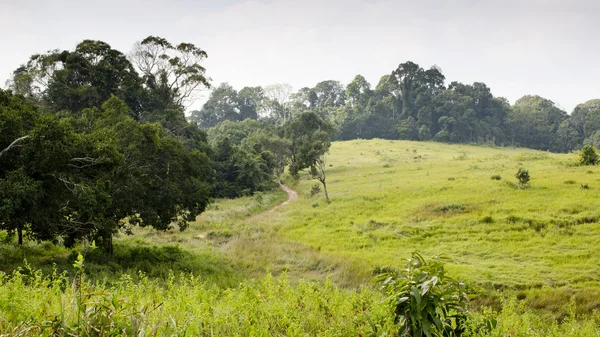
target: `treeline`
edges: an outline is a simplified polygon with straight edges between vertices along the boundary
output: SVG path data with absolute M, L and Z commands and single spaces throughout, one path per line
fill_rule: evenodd
M 494 97 L 489 87 L 482 83 L 465 84 L 457 82 L 446 83 L 446 79 L 439 68 L 434 66 L 426 70 L 414 62 L 404 62 L 389 74 L 382 77 L 374 88 L 359 74 L 347 85 L 331 80 L 320 82 L 313 88 L 304 87 L 294 93 L 289 85 L 280 84 L 266 87 L 246 87 L 239 91 L 224 83 L 215 88 L 201 110 L 192 111 L 190 120 L 207 130 L 225 121 L 241 121 L 248 118 L 261 120 L 273 125 L 284 125 L 303 112 L 311 111 L 334 125 L 336 131 L 334 139 L 341 140 L 378 138 L 484 144 L 525 147 L 556 152 L 567 152 L 578 149 L 585 145 L 600 146 L 600 99 L 592 100 L 578 105 L 570 115 L 549 100 L 538 96 L 524 96 L 511 105 L 503 97 Z
M 303 140 L 285 138 L 286 130 L 262 127 L 263 122 L 248 121 L 229 127 L 225 123 L 211 132 L 210 142 L 206 133 L 185 119 L 184 108 L 200 90 L 211 86 L 202 66 L 206 53 L 192 44 L 182 43 L 175 45 L 162 38 L 151 36 L 136 44 L 128 56 L 101 41 L 84 40 L 73 50 L 56 50 L 34 55 L 14 72 L 8 83 L 8 91 L 0 90 L 0 229 L 18 235 L 18 242 L 22 244 L 24 234 L 34 239 L 61 242 L 70 247 L 80 239 L 95 240 L 111 251 L 113 234 L 120 230 L 127 232 L 135 225 L 150 226 L 160 230 L 171 228 L 175 223 L 182 230 L 202 212 L 213 197 L 233 197 L 249 194 L 276 186 L 276 179 L 303 143 L 313 143 L 311 127 L 319 128 L 326 123 L 318 119 L 315 125 L 301 125 Z M 295 160 L 298 169 L 308 167 Z M 322 145 L 328 148 L 330 134 Z

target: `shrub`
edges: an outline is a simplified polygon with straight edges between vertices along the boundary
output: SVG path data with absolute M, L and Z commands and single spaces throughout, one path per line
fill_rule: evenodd
M 498 181 L 502 179 L 500 175 L 492 175 L 491 178 L 493 180 L 498 180 Z
M 589 185 L 587 184 L 581 184 L 581 189 L 589 189 Z
M 530 176 L 528 170 L 521 167 L 514 176 L 518 179 L 518 184 L 519 188 L 526 188 L 530 187 Z
M 600 162 L 600 158 L 595 148 L 595 147 L 588 145 L 582 147 L 580 151 L 579 162 L 582 165 L 596 165 Z
M 465 212 L 467 208 L 464 204 L 461 204 L 454 203 L 450 204 L 442 205 L 435 207 L 434 211 L 444 213 L 453 212 Z
M 312 197 L 320 193 L 321 191 L 321 189 L 320 184 L 314 184 L 309 192 L 309 196 Z
M 378 275 L 378 280 L 387 296 L 389 296 L 387 302 L 390 306 L 394 320 L 398 327 L 398 336 L 459 336 L 464 331 L 468 317 L 466 307 L 468 300 L 463 283 L 457 282 L 446 276 L 443 263 L 437 258 L 427 261 L 417 253 L 413 253 L 412 257 L 408 262 L 407 267 L 402 273 L 381 269 L 382 273 Z
M 509 223 L 513 224 L 518 222 L 522 220 L 522 219 L 516 216 L 512 215 L 511 215 L 506 218 L 506 222 Z
M 481 221 L 484 223 L 490 224 L 494 222 L 494 220 L 492 216 L 487 216 L 483 217 Z
M 466 160 L 468 159 L 467 152 L 464 152 L 463 150 L 459 156 L 455 157 L 454 156 L 454 160 L 463 161 L 461 160 Z
M 568 180 L 564 181 L 564 184 L 567 184 L 572 185 L 576 183 L 576 181 L 574 180 Z

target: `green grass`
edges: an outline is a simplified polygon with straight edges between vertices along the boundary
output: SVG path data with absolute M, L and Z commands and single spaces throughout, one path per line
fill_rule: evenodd
M 327 161 L 333 166 L 328 173 L 332 204 L 311 208 L 312 200 L 300 200 L 288 213 L 282 231 L 287 238 L 311 244 L 333 254 L 341 254 L 373 264 L 387 264 L 398 266 L 411 251 L 418 250 L 430 255 L 445 254 L 455 262 L 450 264 L 452 273 L 472 283 L 512 287 L 539 285 L 597 286 L 600 279 L 600 257 L 594 254 L 600 242 L 598 198 L 600 194 L 596 189 L 583 190 L 577 186 L 564 185 L 563 181 L 570 180 L 585 182 L 592 186 L 600 183 L 600 178 L 586 173 L 589 168 L 567 165 L 576 160 L 575 155 L 559 155 L 520 149 L 499 149 L 429 143 L 377 141 L 334 142 Z M 521 165 L 528 168 L 532 177 L 530 190 L 516 190 L 501 182 L 488 179 L 491 174 L 497 174 L 515 182 L 514 174 Z M 394 164 L 390 169 L 382 169 L 383 155 Z M 297 187 L 300 192 L 311 187 L 310 181 L 302 181 Z M 385 225 L 365 230 L 363 225 L 374 221 Z M 467 153 L 468 159 L 458 161 L 453 158 L 460 152 Z M 497 220 L 492 224 L 479 221 L 485 215 Z M 415 160 L 415 151 L 421 157 Z
M 96 252 L 88 253 L 86 264 L 89 278 L 104 292 L 126 299 L 139 298 L 141 302 L 131 302 L 128 310 L 152 301 L 165 303 L 156 313 L 142 318 L 149 330 L 158 325 L 161 334 L 212 330 L 217 335 L 327 335 L 368 335 L 374 331 L 365 315 L 353 322 L 351 314 L 365 298 L 369 299 L 366 312 L 371 312 L 381 331 L 390 331 L 379 291 L 372 286 L 372 270 L 387 266 L 401 269 L 414 250 L 426 256 L 441 255 L 446 258 L 449 275 L 468 284 L 472 308 L 475 312 L 472 330 L 475 335 L 486 335 L 480 328 L 484 313 L 492 309 L 499 322 L 493 336 L 595 336 L 599 335 L 600 285 L 600 208 L 600 171 L 592 166 L 576 166 L 576 154 L 554 154 L 524 149 L 498 148 L 387 140 L 334 142 L 327 158 L 327 180 L 331 203 L 326 204 L 323 193 L 311 192 L 315 183 L 305 174 L 297 181 L 285 179 L 299 193 L 299 200 L 271 212 L 261 213 L 286 199 L 285 192 L 279 191 L 233 200 L 217 200 L 183 233 L 176 229 L 165 232 L 136 228 L 133 236 L 121 235 L 115 239 L 117 252 L 112 257 Z M 22 247 L 0 244 L 0 270 L 9 273 L 26 258 L 34 268 L 51 275 L 53 264 L 72 275 L 73 252 L 48 244 L 38 245 L 29 243 Z M 304 307 L 292 293 L 305 291 L 309 287 L 316 299 L 331 291 L 335 313 L 327 317 L 316 302 Z M 515 174 L 520 166 L 528 169 L 531 176 L 530 189 L 518 189 Z M 134 284 L 153 284 L 145 292 L 137 293 L 130 287 L 123 291 L 119 286 L 121 278 L 131 278 Z M 65 309 L 54 308 L 32 314 L 31 327 Z M 275 291 L 277 282 L 286 283 L 281 297 L 270 295 L 258 301 L 252 294 Z M 14 317 L 0 322 L 0 329 L 17 329 Z M 75 295 L 58 292 L 44 295 L 43 301 Z M 0 317 L 11 315 L 12 309 L 6 303 L 0 309 Z M 177 287 L 168 287 L 172 273 L 177 275 Z M 13 278 L 4 277 L 3 288 L 12 287 Z M 23 314 L 36 307 L 24 301 Z M 222 308 L 212 312 L 205 307 L 206 303 Z M 163 317 L 173 315 L 174 322 L 164 324 Z M 199 315 L 193 319 L 185 315 L 186 309 Z M 71 325 L 75 316 L 71 315 L 63 324 Z M 228 315 L 226 307 L 236 308 Z M 264 278 L 267 272 L 275 278 Z M 342 323 L 341 318 L 355 323 Z
M 301 200 L 269 219 L 269 223 L 259 223 L 254 230 L 264 232 L 255 240 L 261 244 L 259 257 L 252 253 L 258 247 L 249 239 L 239 241 L 232 258 L 246 260 L 248 255 L 258 259 L 273 253 L 284 258 L 262 260 L 271 271 L 291 270 L 298 275 L 332 274 L 337 283 L 343 286 L 356 286 L 369 281 L 371 268 L 387 265 L 400 268 L 412 251 L 421 251 L 425 256 L 444 255 L 449 259 L 448 269 L 453 276 L 490 293 L 499 294 L 546 289 L 546 296 L 559 303 L 536 306 L 542 309 L 564 312 L 570 296 L 559 295 L 567 292 L 580 294 L 576 298 L 587 313 L 600 307 L 600 301 L 593 299 L 600 288 L 600 231 L 598 201 L 600 190 L 592 188 L 600 183 L 600 174 L 594 175 L 594 168 L 577 166 L 575 154 L 554 154 L 524 149 L 496 148 L 416 142 L 375 140 L 369 141 L 334 142 L 327 158 L 328 182 L 332 204 L 326 204 L 322 195 L 309 197 L 314 181 L 304 178 L 296 184 Z M 517 189 L 514 175 L 521 165 L 531 173 L 531 189 Z M 569 180 L 589 184 L 590 189 L 581 189 L 579 185 L 565 184 Z M 290 248 L 280 256 L 282 242 Z M 504 177 L 501 181 L 489 179 L 493 175 Z

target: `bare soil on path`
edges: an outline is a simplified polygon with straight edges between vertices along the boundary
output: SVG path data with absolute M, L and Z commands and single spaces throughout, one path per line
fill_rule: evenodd
M 279 208 L 287 205 L 292 202 L 297 200 L 298 198 L 298 193 L 285 184 L 280 184 L 280 186 L 288 195 L 288 199 L 284 202 L 272 208 L 271 209 L 245 219 L 244 222 L 250 221 L 251 220 L 262 216 L 268 213 L 272 213 L 273 212 Z

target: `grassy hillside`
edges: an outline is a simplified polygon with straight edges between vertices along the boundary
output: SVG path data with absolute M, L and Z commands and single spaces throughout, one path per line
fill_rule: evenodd
M 89 293 L 110 294 L 122 300 L 126 310 L 103 312 L 115 316 L 115 329 L 150 333 L 158 325 L 158 334 L 216 332 L 226 335 L 369 335 L 393 330 L 382 306 L 382 296 L 372 284 L 372 270 L 384 266 L 402 268 L 414 250 L 426 256 L 443 255 L 447 260 L 448 274 L 469 284 L 472 308 L 479 312 L 494 310 L 499 321 L 495 336 L 596 336 L 599 332 L 597 311 L 600 306 L 599 220 L 600 169 L 575 165 L 578 156 L 517 149 L 382 140 L 335 142 L 327 158 L 327 182 L 332 203 L 326 204 L 323 192 L 310 196 L 315 181 L 304 175 L 297 181 L 286 179 L 300 195 L 298 200 L 271 212 L 267 211 L 287 198 L 283 190 L 234 200 L 218 200 L 185 231 L 158 232 L 148 229 L 134 229 L 134 235 L 117 237 L 115 257 L 91 251 L 86 258 L 86 270 L 89 281 L 105 280 L 109 283 L 89 286 Z M 78 319 L 75 288 L 64 287 L 70 281 L 51 277 L 46 285 L 35 272 L 24 270 L 29 280 L 0 276 L 1 291 L 15 295 L 24 292 L 30 283 L 38 285 L 35 299 L 0 301 L 0 328 L 21 331 L 21 321 L 29 318 L 31 327 L 63 310 L 71 323 Z M 33 266 L 51 274 L 52 265 L 73 275 L 73 252 L 47 244 L 41 246 L 30 243 L 22 248 L 0 243 L 3 270 L 10 273 L 25 257 Z M 530 170 L 531 188 L 517 189 L 515 174 L 520 166 Z M 61 301 L 62 306 L 41 307 L 35 303 Z M 264 277 L 267 271 L 276 278 Z M 138 312 L 129 317 L 124 312 Z M 158 309 L 147 309 L 162 303 Z
M 321 198 L 305 198 L 289 209 L 283 226 L 286 237 L 320 247 L 322 251 L 339 254 L 376 265 L 397 265 L 415 249 L 429 255 L 445 254 L 452 259 L 452 272 L 468 281 L 500 287 L 553 286 L 567 285 L 575 287 L 597 286 L 600 279 L 600 257 L 596 254 L 600 241 L 599 209 L 600 171 L 592 167 L 574 166 L 576 155 L 559 155 L 520 149 L 501 149 L 428 143 L 377 141 L 353 141 L 334 144 L 329 155 L 329 187 L 333 202 L 327 206 Z M 515 189 L 516 179 L 514 175 L 520 166 L 530 169 L 531 189 Z M 305 194 L 313 182 L 303 181 L 297 186 L 300 194 Z M 499 175 L 502 180 L 491 180 L 492 175 Z M 581 184 L 587 184 L 589 189 L 582 189 Z
M 444 255 L 449 259 L 448 267 L 451 274 L 490 295 L 497 291 L 519 293 L 531 306 L 557 311 L 566 310 L 565 302 L 574 296 L 583 312 L 590 312 L 600 306 L 600 259 L 597 253 L 600 245 L 600 231 L 598 201 L 600 194 L 600 170 L 594 167 L 576 166 L 577 155 L 554 154 L 524 149 L 493 148 L 432 143 L 374 140 L 369 141 L 334 142 L 328 157 L 328 182 L 332 203 L 326 204 L 322 193 L 310 198 L 310 188 L 318 182 L 303 177 L 295 186 L 300 195 L 300 200 L 252 227 L 253 238 L 238 229 L 240 235 L 227 248 L 234 258 L 248 262 L 259 261 L 272 271 L 291 270 L 305 278 L 331 273 L 341 286 L 354 286 L 369 281 L 371 269 L 378 266 L 402 267 L 411 252 L 417 250 L 427 256 Z M 527 168 L 531 176 L 531 188 L 518 190 L 514 175 L 520 166 Z M 500 176 L 500 180 L 494 180 L 491 176 Z

